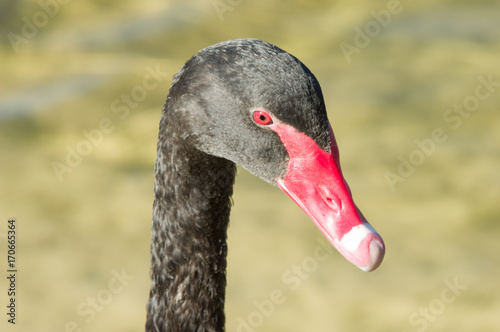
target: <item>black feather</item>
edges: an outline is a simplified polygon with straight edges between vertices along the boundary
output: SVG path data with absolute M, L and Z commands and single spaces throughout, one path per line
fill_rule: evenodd
M 255 39 L 240 39 L 217 44 L 202 50 L 185 64 L 175 76 L 161 116 L 155 171 L 155 198 L 153 212 L 151 252 L 151 289 L 147 309 L 146 330 L 150 332 L 224 331 L 224 304 L 226 280 L 226 232 L 229 220 L 232 190 L 237 163 L 269 183 L 276 185 L 275 179 L 287 172 L 288 154 L 276 133 L 256 125 L 251 116 L 253 110 L 261 108 L 268 110 L 281 121 L 289 124 L 314 139 L 319 146 L 328 151 L 330 142 L 325 106 L 319 84 L 314 76 L 299 60 L 273 45 Z

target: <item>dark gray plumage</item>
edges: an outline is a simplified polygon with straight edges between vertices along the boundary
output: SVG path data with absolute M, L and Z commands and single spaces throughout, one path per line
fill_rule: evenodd
M 151 274 L 152 282 L 147 311 L 146 331 L 218 331 L 224 331 L 224 305 L 226 278 L 226 230 L 228 225 L 233 182 L 237 163 L 267 182 L 276 185 L 276 179 L 287 172 L 288 154 L 276 132 L 257 126 L 252 119 L 252 111 L 261 107 L 269 110 L 281 121 L 293 126 L 310 137 L 324 150 L 330 151 L 329 129 L 323 98 L 319 84 L 313 75 L 299 60 L 273 45 L 255 39 L 240 39 L 217 44 L 202 50 L 188 61 L 175 76 L 161 116 L 157 154 L 151 249 Z

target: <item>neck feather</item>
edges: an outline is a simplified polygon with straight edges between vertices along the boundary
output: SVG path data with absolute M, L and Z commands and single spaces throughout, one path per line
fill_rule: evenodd
M 198 331 L 223 331 L 225 322 L 224 313 L 226 257 L 227 252 L 226 235 L 229 218 L 232 190 L 236 168 L 233 162 L 205 154 L 183 140 L 182 129 L 174 124 L 169 125 L 168 121 L 162 116 L 155 169 L 155 198 L 153 210 L 151 253 L 151 273 L 152 283 L 147 309 L 146 331 Z

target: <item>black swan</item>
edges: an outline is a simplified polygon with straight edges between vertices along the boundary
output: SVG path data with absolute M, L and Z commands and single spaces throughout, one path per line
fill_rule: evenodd
M 151 252 L 151 273 L 152 282 L 147 309 L 146 331 L 178 332 L 191 331 L 224 331 L 224 306 L 226 279 L 226 232 L 230 215 L 231 198 L 237 163 L 256 176 L 281 189 L 304 210 L 335 248 L 345 257 L 364 271 L 376 270 L 384 257 L 385 247 L 381 238 L 369 224 L 353 202 L 350 190 L 341 173 L 337 143 L 328 120 L 320 85 L 313 74 L 297 58 L 269 43 L 254 39 L 239 39 L 224 42 L 205 48 L 188 60 L 174 77 L 160 120 L 155 173 Z

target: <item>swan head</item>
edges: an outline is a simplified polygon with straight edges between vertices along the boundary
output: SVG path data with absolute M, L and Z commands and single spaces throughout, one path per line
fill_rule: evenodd
M 263 41 L 252 39 L 239 39 L 216 44 L 202 50 L 188 61 L 174 78 L 167 102 L 174 106 L 165 109 L 183 126 L 182 140 L 207 154 L 233 161 L 265 181 L 280 188 L 303 209 L 334 247 L 347 259 L 364 271 L 372 271 L 381 264 L 385 251 L 385 246 L 381 237 L 366 220 L 353 201 L 351 192 L 342 174 L 337 143 L 327 117 L 326 109 L 320 85 L 310 70 L 295 57 L 273 45 Z

